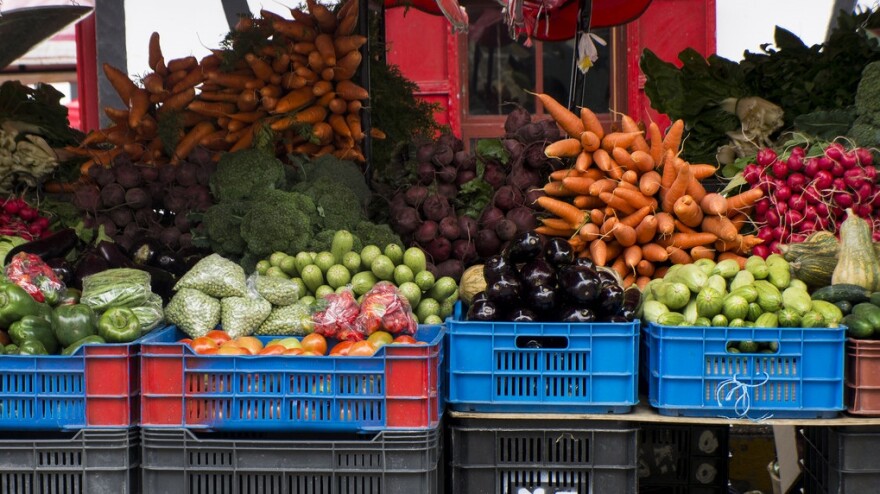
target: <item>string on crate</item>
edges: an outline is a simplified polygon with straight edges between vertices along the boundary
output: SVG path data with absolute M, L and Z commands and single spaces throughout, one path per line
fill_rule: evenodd
M 748 418 L 751 402 L 751 389 L 761 387 L 769 381 L 769 374 L 762 372 L 764 376 L 762 381 L 757 383 L 751 384 L 740 381 L 737 373 L 731 378 L 720 382 L 716 390 L 715 397 L 719 407 L 723 406 L 727 403 L 734 401 L 734 412 L 740 418 Z M 759 421 L 771 418 L 773 414 L 767 414 L 754 420 Z M 725 387 L 730 389 L 725 393 Z

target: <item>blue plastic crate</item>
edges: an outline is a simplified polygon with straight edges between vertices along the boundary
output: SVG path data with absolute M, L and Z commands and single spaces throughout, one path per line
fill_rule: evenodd
M 652 323 L 645 330 L 650 403 L 662 414 L 675 416 L 746 417 L 756 419 L 767 417 L 786 418 L 820 418 L 835 417 L 843 409 L 845 328 L 754 328 L 661 326 Z M 727 350 L 729 343 L 739 341 L 776 342 L 778 346 L 776 353 L 732 353 Z
M 628 413 L 637 402 L 639 322 L 623 323 L 528 323 L 463 321 L 459 303 L 454 316 L 446 320 L 448 335 L 448 372 L 449 380 L 447 402 L 450 408 L 458 411 L 491 412 Z
M 141 352 L 141 427 L 167 427 L 232 431 L 342 432 L 363 433 L 392 429 L 421 430 L 437 426 L 443 414 L 442 373 L 444 327 L 440 325 L 419 326 L 415 338 L 427 344 L 388 344 L 369 357 L 244 355 L 197 355 L 188 345 L 177 342 L 186 336 L 175 327 L 169 327 L 145 339 Z M 260 336 L 264 344 L 274 338 Z

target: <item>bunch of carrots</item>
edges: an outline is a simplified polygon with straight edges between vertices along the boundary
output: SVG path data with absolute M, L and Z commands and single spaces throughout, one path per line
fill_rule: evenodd
M 670 264 L 685 264 L 704 258 L 718 260 L 733 259 L 743 265 L 752 248 L 763 241 L 754 235 L 743 235 L 739 233 L 747 222 L 747 214 L 763 193 L 758 187 L 730 197 L 707 192 L 700 181 L 715 174 L 716 167 L 706 164 L 690 164 L 678 157 L 685 123 L 676 120 L 664 135 L 654 121 L 647 126 L 647 135 L 631 117 L 622 114 L 619 131 L 606 132 L 595 114 L 587 108 L 580 108 L 580 115 L 576 115 L 546 94 L 537 94 L 538 99 L 568 137 L 547 145 L 544 152 L 548 157 L 570 160 L 573 166 L 552 173 L 537 203 L 548 213 L 536 231 L 541 234 L 566 238 L 580 256 L 591 258 L 596 265 L 610 266 L 620 274 L 626 287 L 635 284 L 642 288 L 653 278 L 663 276 Z
M 161 51 L 159 33 L 153 33 L 149 43 L 149 64 L 152 71 L 141 78 L 139 86 L 114 66 L 103 64 L 104 73 L 127 107 L 123 109 L 104 108 L 113 125 L 91 132 L 84 140 L 79 151 L 91 158 L 81 168 L 83 175 L 95 163 L 109 166 L 116 155 L 124 151 L 134 160 L 153 164 L 176 163 L 186 158 L 195 147 L 202 146 L 212 151 L 216 159 L 220 153 L 250 147 L 260 128 L 270 129 L 282 137 L 286 151 L 315 156 L 331 153 L 342 159 L 365 161 L 360 146 L 365 136 L 359 116 L 369 91 L 351 81 L 362 61 L 361 47 L 368 39 L 355 33 L 358 17 L 358 0 L 349 0 L 334 12 L 313 0 L 307 0 L 308 12 L 291 8 L 292 20 L 262 9 L 259 18 L 243 17 L 234 29 L 239 38 L 251 40 L 243 56 L 239 53 L 231 67 L 224 63 L 237 48 L 212 50 L 211 54 L 199 60 L 191 56 L 165 61 Z M 160 131 L 164 118 L 175 131 L 171 137 Z M 382 138 L 381 131 L 375 131 L 375 137 Z

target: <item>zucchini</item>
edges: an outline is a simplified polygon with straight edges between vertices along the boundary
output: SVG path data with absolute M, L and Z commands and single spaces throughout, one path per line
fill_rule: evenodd
M 840 300 L 842 301 L 835 302 L 834 305 L 839 308 L 841 312 L 844 316 L 849 315 L 852 309 L 853 305 L 849 301 L 845 300 Z M 814 298 L 814 303 L 816 301 Z
M 880 308 L 870 303 L 862 303 L 854 306 L 851 313 L 861 319 L 868 321 L 872 326 L 875 331 L 880 330 Z
M 852 284 L 836 284 L 824 287 L 817 290 L 812 294 L 812 298 L 816 300 L 822 300 L 834 303 L 841 301 L 847 301 L 853 304 L 856 304 L 869 301 L 872 292 L 869 290 L 860 286 Z

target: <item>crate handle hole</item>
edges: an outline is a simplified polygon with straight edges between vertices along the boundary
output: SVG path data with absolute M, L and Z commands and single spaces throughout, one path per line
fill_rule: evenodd
M 743 340 L 731 340 L 726 343 L 725 347 L 728 354 L 779 354 L 779 341 L 765 341 Z
M 515 342 L 517 348 L 526 349 L 564 349 L 569 347 L 569 342 L 568 337 L 562 336 L 517 336 Z

